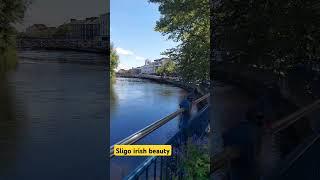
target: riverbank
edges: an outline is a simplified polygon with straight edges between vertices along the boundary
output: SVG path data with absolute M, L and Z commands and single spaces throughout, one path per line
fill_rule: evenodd
M 121 75 L 117 74 L 116 77 L 131 78 L 145 79 L 160 83 L 167 84 L 169 84 L 183 89 L 189 92 L 190 91 L 192 90 L 192 87 L 182 83 L 177 79 L 168 77 L 164 77 L 153 75 L 140 74 L 138 75 Z
M 191 92 L 195 89 L 202 95 L 204 95 L 208 93 L 208 88 L 197 86 L 191 84 L 187 84 L 180 81 L 179 78 L 175 77 L 165 77 L 154 75 L 141 74 L 135 75 L 121 75 L 117 74 L 116 77 L 133 78 L 145 79 L 153 81 L 159 83 L 167 84 L 175 86 L 183 89 L 187 91 L 187 92 Z
M 90 53 L 100 54 L 107 55 L 108 53 L 105 49 L 89 48 L 80 48 L 64 47 L 21 47 L 16 50 L 24 51 L 27 50 L 44 50 L 61 51 L 68 51 Z

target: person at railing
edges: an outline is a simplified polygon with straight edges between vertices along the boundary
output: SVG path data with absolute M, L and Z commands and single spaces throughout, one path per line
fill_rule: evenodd
M 179 127 L 181 134 L 181 141 L 182 143 L 186 143 L 187 137 L 188 137 L 188 133 L 187 129 L 189 121 L 191 115 L 191 111 L 192 105 L 193 96 L 194 95 L 190 94 L 180 103 L 180 108 L 186 109 L 185 110 L 180 117 L 179 126 Z

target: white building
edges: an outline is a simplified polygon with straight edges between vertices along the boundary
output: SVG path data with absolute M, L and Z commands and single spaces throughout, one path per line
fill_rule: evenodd
M 146 59 L 148 60 L 145 60 L 145 65 L 141 67 L 141 74 L 154 74 L 156 73 L 155 68 L 154 62 L 153 64 L 150 60 Z
M 165 63 L 169 61 L 169 59 L 167 58 L 162 58 L 154 60 L 154 62 L 153 62 L 155 67 L 155 71 L 158 71 L 156 70 L 165 64 Z
M 146 61 L 145 59 L 145 65 L 141 67 L 141 73 L 144 74 L 156 74 L 157 69 L 162 66 L 167 62 L 170 60 L 167 58 L 160 58 L 162 59 L 157 59 L 152 62 L 151 61 L 147 59 Z

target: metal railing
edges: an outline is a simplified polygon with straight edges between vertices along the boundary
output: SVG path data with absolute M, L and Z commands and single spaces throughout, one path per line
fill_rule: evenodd
M 129 145 L 133 144 L 146 136 L 157 129 L 165 124 L 179 115 L 183 112 L 184 112 L 184 109 L 181 108 L 179 109 L 173 113 L 172 113 L 165 117 L 155 122 L 140 130 L 124 139 L 115 144 L 117 145 Z M 110 148 L 110 158 L 114 157 L 114 146 L 113 144 Z
M 295 112 L 280 120 L 276 122 L 271 125 L 272 133 L 277 133 L 282 130 L 283 130 L 288 127 L 292 124 L 296 122 L 298 120 L 307 115 L 320 108 L 320 100 L 318 100 L 313 103 Z
M 116 145 L 129 145 L 133 144 L 143 138 L 150 134 L 152 132 L 159 128 L 176 117 L 181 114 L 186 110 L 182 108 L 181 108 L 176 111 L 157 121 L 149 125 L 133 134 L 115 144 Z M 196 105 L 202 101 L 208 99 L 206 98 L 210 97 L 210 94 L 207 94 L 192 102 L 192 105 Z M 114 146 L 113 144 L 110 148 L 110 158 L 113 158 L 114 156 Z
M 268 133 L 275 135 L 280 132 L 283 131 L 288 128 L 296 122 L 304 117 L 305 117 L 313 112 L 318 109 L 320 109 L 320 100 L 316 100 L 315 102 L 303 108 L 302 108 L 280 120 L 273 123 Z M 214 173 L 219 170 L 227 168 L 230 162 L 233 158 L 235 158 L 239 157 L 239 154 L 236 148 L 229 148 L 211 158 L 211 173 Z M 293 156 L 290 157 L 290 159 L 287 159 L 287 167 L 284 168 L 288 169 L 299 157 L 301 157 L 306 150 L 310 148 L 312 144 L 314 144 L 316 140 L 320 139 L 320 135 L 318 134 L 317 134 L 307 143 L 297 152 L 295 152 Z M 282 174 L 284 170 L 281 170 L 278 169 Z
M 177 161 L 177 155 L 173 152 L 173 156 L 168 158 L 164 157 L 150 157 L 148 158 L 134 170 L 129 173 L 125 179 L 132 180 L 138 179 L 145 176 L 145 179 L 155 179 L 159 178 L 162 179 L 166 179 L 172 176 L 173 170 L 169 167 L 172 166 L 172 160 Z M 128 145 L 133 144 L 140 140 L 159 128 L 175 118 L 176 117 L 188 110 L 183 108 L 179 108 L 178 110 L 159 120 L 142 129 L 122 140 L 115 144 L 116 145 Z M 181 136 L 181 131 L 178 131 L 171 139 L 164 144 L 174 145 Z M 194 106 L 210 97 L 210 94 L 207 94 L 189 103 L 192 106 Z M 208 103 L 202 109 L 198 111 L 197 115 L 192 118 L 195 118 L 208 109 Z M 113 146 L 110 147 L 110 158 L 114 157 L 114 144 Z M 177 163 L 176 161 L 173 165 Z
M 150 157 L 141 164 L 124 179 L 128 180 L 149 179 L 173 179 L 172 177 L 174 176 L 179 179 L 184 179 L 182 170 L 178 168 L 179 164 L 179 159 L 181 159 L 180 154 L 174 151 L 170 157 L 161 157 L 163 156 L 157 157 Z M 196 116 L 191 119 L 192 124 L 189 124 L 189 127 L 193 127 L 192 134 L 197 134 L 197 137 L 200 138 L 204 136 L 207 132 L 204 131 L 205 127 L 202 124 L 202 132 L 198 133 L 196 131 L 199 127 L 196 126 L 202 123 L 200 122 L 198 121 L 200 116 L 206 116 L 207 114 L 209 105 L 206 105 L 198 112 Z M 167 142 L 164 144 L 170 144 L 177 149 L 181 148 L 180 145 L 183 145 L 184 140 L 181 140 L 182 135 L 180 130 Z

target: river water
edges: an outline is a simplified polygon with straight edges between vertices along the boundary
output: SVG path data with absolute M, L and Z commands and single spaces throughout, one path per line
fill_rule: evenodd
M 113 144 L 136 131 L 176 110 L 180 101 L 185 94 L 184 90 L 173 86 L 155 83 L 147 80 L 117 78 L 111 85 L 110 102 L 107 102 L 107 71 L 101 62 L 106 61 L 106 57 L 101 55 L 88 53 L 49 51 L 33 51 L 19 51 L 20 63 L 16 70 L 8 73 L 7 81 L 0 81 L 0 180 L 56 180 L 64 179 L 103 180 L 108 179 L 107 157 L 109 148 L 106 144 L 108 135 L 110 133 L 110 143 Z M 179 117 L 137 143 L 148 144 L 158 144 L 163 143 L 171 137 L 178 129 Z M 146 158 L 114 158 L 111 162 L 112 179 L 118 179 L 126 174 Z M 108 120 L 107 103 L 110 103 L 110 122 Z M 110 132 L 106 128 L 108 123 L 110 123 Z
M 110 110 L 111 114 L 110 119 L 110 143 L 113 144 L 141 129 L 157 120 L 158 120 L 175 111 L 179 108 L 179 103 L 186 94 L 186 92 L 179 88 L 165 84 L 161 84 L 146 80 L 131 78 L 117 78 L 115 82 L 112 84 L 111 91 L 111 106 Z M 111 161 L 111 179 L 119 179 L 123 177 L 133 170 L 137 165 L 145 160 L 145 157 L 114 157 Z M 163 144 L 176 133 L 179 128 L 179 116 L 172 121 L 152 133 L 137 143 L 138 144 Z
M 98 66 L 91 63 L 90 59 L 97 61 L 106 61 L 106 56 L 74 52 L 40 51 L 24 51 L 19 53 L 20 64 L 15 71 L 10 72 L 7 77 L 8 81 L 2 84 L 0 102 L 1 111 L 0 116 L 0 180 L 55 180 L 66 179 L 103 180 L 107 179 L 107 161 L 105 157 L 107 114 L 106 108 L 107 90 L 107 72 L 104 66 Z M 80 61 L 90 63 L 78 63 Z

